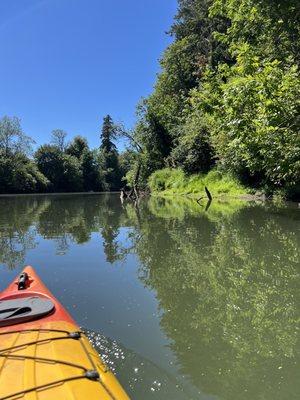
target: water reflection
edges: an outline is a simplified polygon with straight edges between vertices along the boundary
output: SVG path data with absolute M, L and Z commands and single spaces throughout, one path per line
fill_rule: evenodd
M 101 356 L 101 357 L 126 388 L 128 393 L 132 399 L 147 399 L 164 400 L 168 399 L 187 400 L 198 397 L 197 391 L 191 388 L 184 382 L 138 354 L 126 348 L 116 341 L 109 339 L 98 332 L 88 330 L 84 330 L 86 334 L 93 346 Z
M 27 251 L 37 246 L 38 236 L 55 242 L 58 255 L 67 253 L 71 243 L 82 244 L 90 241 L 94 232 L 100 233 L 107 262 L 112 263 L 122 260 L 125 265 L 129 254 L 136 254 L 139 260 L 138 276 L 146 287 L 155 291 L 160 311 L 160 326 L 170 341 L 170 348 L 176 356 L 180 373 L 186 375 L 200 392 L 223 399 L 295 399 L 300 397 L 297 375 L 299 358 L 298 324 L 299 318 L 299 268 L 300 250 L 299 209 L 288 206 L 278 208 L 274 206 L 245 203 L 238 201 L 212 203 L 209 208 L 202 207 L 195 201 L 152 198 L 139 204 L 120 203 L 118 196 L 50 196 L 44 197 L 0 198 L 0 263 L 11 269 L 22 264 Z
M 281 212 L 273 213 L 261 207 L 246 206 L 228 217 L 224 216 L 218 221 L 212 216 L 215 223 L 203 216 L 188 216 L 180 220 L 159 220 L 166 228 L 157 230 L 156 223 L 150 223 L 144 231 L 143 241 L 139 242 L 137 251 L 142 261 L 142 280 L 157 291 L 160 306 L 163 310 L 161 325 L 172 342 L 172 349 L 178 357 L 183 372 L 189 374 L 197 386 L 207 393 L 213 393 L 225 399 L 255 399 L 259 398 L 278 399 L 298 398 L 299 385 L 296 379 L 296 362 L 299 358 L 297 342 L 298 332 L 297 286 L 299 269 L 299 225 L 283 219 Z M 165 247 L 158 246 L 161 241 Z

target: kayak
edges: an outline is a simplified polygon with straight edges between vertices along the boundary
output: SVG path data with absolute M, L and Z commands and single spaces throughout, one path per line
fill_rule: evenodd
M 39 400 L 129 400 L 128 396 L 116 378 L 101 359 L 77 324 L 63 307 L 42 282 L 32 267 L 28 266 L 23 271 L 0 295 L 0 400 L 12 399 Z

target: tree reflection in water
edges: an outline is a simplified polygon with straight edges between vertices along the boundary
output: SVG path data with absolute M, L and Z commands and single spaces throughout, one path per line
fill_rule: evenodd
M 299 219 L 294 221 L 283 218 L 285 211 L 276 213 L 263 207 L 247 205 L 241 208 L 237 203 L 236 213 L 225 207 L 223 214 L 217 208 L 210 216 L 195 214 L 194 205 L 189 212 L 183 212 L 183 207 L 176 208 L 176 203 L 172 202 L 152 199 L 152 213 L 160 217 L 158 221 L 150 220 L 144 226 L 142 239 L 136 249 L 142 263 L 142 280 L 150 287 L 156 290 L 162 312 L 161 325 L 164 331 L 172 341 L 171 347 L 177 356 L 183 372 L 191 377 L 194 383 L 205 392 L 217 395 L 225 399 L 296 399 L 299 395 L 296 364 L 299 359 L 297 330 L 299 318 L 297 306 L 297 287 L 299 267 Z M 298 215 L 295 210 L 290 217 Z
M 12 268 L 23 263 L 26 252 L 36 246 L 36 234 L 56 242 L 58 254 L 67 252 L 70 242 L 81 244 L 89 241 L 93 232 L 100 232 L 107 261 L 112 264 L 123 259 L 125 263 L 127 254 L 132 253 L 137 255 L 140 261 L 139 276 L 144 284 L 155 291 L 161 314 L 161 327 L 170 340 L 171 349 L 175 353 L 182 372 L 191 378 L 194 384 L 203 392 L 225 399 L 299 399 L 299 387 L 297 378 L 298 346 L 298 313 L 299 295 L 297 290 L 300 253 L 299 210 L 291 208 L 277 208 L 273 206 L 234 202 L 212 203 L 208 211 L 193 201 L 152 198 L 137 205 L 126 203 L 121 205 L 118 196 L 49 196 L 0 199 L 0 262 Z M 127 238 L 120 237 L 121 227 L 127 232 Z

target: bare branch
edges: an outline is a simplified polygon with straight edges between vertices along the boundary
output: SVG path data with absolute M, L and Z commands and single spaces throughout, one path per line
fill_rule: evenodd
M 116 124 L 115 123 L 114 129 L 115 127 L 115 134 L 118 136 L 127 138 L 131 143 L 139 152 L 143 153 L 143 149 L 131 133 L 128 133 L 131 131 L 126 130 L 124 126 L 120 123 Z

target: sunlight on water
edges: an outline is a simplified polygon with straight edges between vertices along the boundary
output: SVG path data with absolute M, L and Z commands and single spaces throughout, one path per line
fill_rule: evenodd
M 212 399 L 212 397 L 205 396 L 199 397 L 200 393 L 196 391 L 192 391 L 185 382 L 180 382 L 178 377 L 172 375 L 157 366 L 149 360 L 134 352 L 127 349 L 119 343 L 106 337 L 98 332 L 84 329 L 84 331 L 91 343 L 107 366 L 114 372 L 123 384 L 125 380 L 128 394 L 134 399 L 155 399 L 160 400 L 164 399 L 185 400 L 197 398 L 206 399 Z

